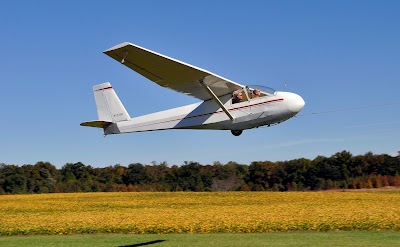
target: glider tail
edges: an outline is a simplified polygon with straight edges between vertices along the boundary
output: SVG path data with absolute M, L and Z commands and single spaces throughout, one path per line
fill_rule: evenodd
M 81 123 L 81 126 L 85 126 L 92 127 L 101 128 L 105 129 L 106 128 L 113 123 L 130 120 L 130 117 L 128 113 L 114 90 L 109 82 L 108 82 L 93 86 L 93 88 L 98 116 L 99 120 Z

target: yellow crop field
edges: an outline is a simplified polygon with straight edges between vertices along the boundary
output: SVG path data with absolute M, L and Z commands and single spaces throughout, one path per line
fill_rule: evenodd
M 220 232 L 233 233 L 290 231 L 297 230 L 325 231 L 332 230 L 400 230 L 400 192 L 392 192 L 227 192 L 215 193 L 207 192 L 178 192 L 166 193 L 162 192 L 92 193 L 17 195 L 0 196 L 0 235 L 37 234 L 113 233 L 213 233 Z

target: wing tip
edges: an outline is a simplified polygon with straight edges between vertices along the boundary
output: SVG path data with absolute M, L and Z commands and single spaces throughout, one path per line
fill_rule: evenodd
M 118 44 L 102 52 L 105 53 L 109 52 L 115 50 L 116 50 L 129 45 L 133 45 L 132 43 L 128 42 L 125 42 Z

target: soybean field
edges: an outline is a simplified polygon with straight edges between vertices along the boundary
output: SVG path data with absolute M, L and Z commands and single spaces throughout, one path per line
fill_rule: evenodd
M 175 233 L 255 233 L 301 231 L 370 230 L 392 230 L 396 231 L 400 229 L 400 191 L 389 191 L 377 192 L 372 192 L 130 192 L 96 193 L 38 194 L 26 195 L 0 195 L 0 236 L 23 235 L 54 235 L 108 233 L 158 234 Z

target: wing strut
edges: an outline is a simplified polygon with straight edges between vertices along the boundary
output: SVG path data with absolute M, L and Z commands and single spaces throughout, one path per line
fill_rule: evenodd
M 218 104 L 227 115 L 233 122 L 234 118 L 222 103 L 219 99 L 209 87 L 209 86 L 206 85 L 203 81 L 204 80 L 200 80 L 200 83 L 206 90 L 210 95 Z

